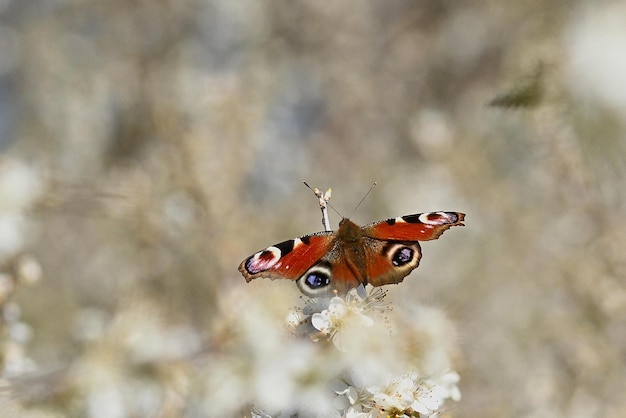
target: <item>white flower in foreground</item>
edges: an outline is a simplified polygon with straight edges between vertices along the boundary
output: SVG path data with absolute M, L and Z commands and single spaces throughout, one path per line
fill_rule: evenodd
M 455 372 L 449 372 L 436 379 L 421 379 L 417 373 L 410 373 L 393 380 L 382 388 L 373 387 L 368 389 L 372 394 L 372 399 L 375 404 L 375 408 L 389 416 L 415 416 L 415 412 L 425 416 L 430 416 L 436 413 L 446 399 L 450 398 L 454 400 L 460 399 L 460 393 L 456 385 L 459 379 Z
M 344 296 L 337 296 L 330 298 L 310 298 L 305 301 L 305 306 L 301 308 L 294 308 L 286 317 L 287 327 L 293 335 L 308 336 L 315 341 L 323 337 L 332 340 L 336 333 L 353 326 L 371 326 L 375 320 L 366 314 L 371 313 L 380 313 L 386 310 L 390 310 L 389 305 L 383 302 L 387 291 L 376 288 L 371 290 L 369 294 L 363 295 L 354 289 Z
M 345 382 L 345 389 L 335 391 L 335 394 L 339 395 L 339 397 L 344 397 L 346 402 L 343 408 L 347 410 L 344 416 L 348 416 L 347 412 L 352 411 L 351 413 L 361 412 L 370 410 L 372 405 L 371 394 L 366 388 L 357 388 Z
M 348 386 L 347 388 L 341 391 L 335 391 L 336 394 L 345 396 L 351 405 L 355 405 L 358 402 L 359 398 L 359 394 L 357 390 L 352 386 Z
M 251 412 L 251 414 L 252 418 L 272 418 L 272 416 L 257 408 L 253 408 Z
M 438 332 L 442 321 L 436 321 L 440 317 L 423 315 L 419 321 L 407 314 L 398 315 L 384 299 L 386 292 L 376 289 L 364 297 L 353 291 L 341 297 L 305 299 L 304 307 L 293 309 L 285 319 L 286 302 L 279 306 L 284 297 L 270 303 L 258 297 L 238 301 L 232 317 L 238 319 L 219 329 L 229 330 L 222 335 L 232 340 L 223 342 L 222 359 L 215 361 L 216 368 L 224 370 L 218 375 L 211 373 L 210 390 L 215 399 L 207 407 L 224 413 L 211 415 L 234 416 L 237 411 L 247 411 L 248 418 L 283 418 L 294 416 L 348 418 L 432 418 L 441 411 L 446 399 L 458 400 L 461 396 L 457 386 L 459 378 L 455 372 L 439 373 L 450 366 L 449 350 L 430 348 L 441 340 L 431 337 L 433 328 Z M 240 317 L 240 307 L 245 307 L 246 315 Z M 423 324 L 421 319 L 427 322 L 433 320 L 434 324 Z M 216 408 L 215 403 L 227 404 Z M 331 341 L 340 351 L 332 348 Z M 429 353 L 424 360 L 423 352 Z
M 428 379 L 427 382 L 433 386 L 433 392 L 440 398 L 444 400 L 448 398 L 458 402 L 461 398 L 461 394 L 457 385 L 461 377 L 455 371 L 448 371 L 439 376 Z
M 328 308 L 318 313 L 313 314 L 311 320 L 312 324 L 315 329 L 319 330 L 321 334 L 330 337 L 337 348 L 341 348 L 339 336 L 341 332 L 349 327 L 370 326 L 374 323 L 373 319 L 366 315 L 362 306 L 359 302 L 352 303 L 339 297 L 333 297 L 330 301 Z

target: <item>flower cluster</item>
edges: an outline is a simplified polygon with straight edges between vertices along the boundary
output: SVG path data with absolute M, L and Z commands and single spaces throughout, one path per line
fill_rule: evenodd
M 391 305 L 385 301 L 386 293 L 378 288 L 368 294 L 360 295 L 358 291 L 353 291 L 342 297 L 337 296 L 327 299 L 307 299 L 304 307 L 295 309 L 288 318 L 288 327 L 296 337 L 307 337 L 316 344 L 307 343 L 301 356 L 290 353 L 301 359 L 306 358 L 305 363 L 299 363 L 298 374 L 313 377 L 325 376 L 326 381 L 316 381 L 319 390 L 318 396 L 335 397 L 332 405 L 335 417 L 350 418 L 419 417 L 435 416 L 449 398 L 454 401 L 460 400 L 460 392 L 457 386 L 459 375 L 450 370 L 448 344 L 444 332 L 450 328 L 438 311 L 427 309 L 409 310 L 410 319 L 418 322 L 412 327 L 404 322 L 402 316 L 392 316 Z M 252 417 L 276 418 L 296 412 L 305 416 L 312 411 L 296 407 L 275 409 L 260 407 L 268 403 L 261 400 L 255 402 Z M 421 340 L 420 335 L 436 344 L 416 346 L 412 339 Z M 283 359 L 283 366 L 270 366 L 272 374 L 294 361 Z M 272 387 L 272 392 L 285 385 L 287 378 L 283 375 L 281 384 Z M 415 351 L 420 353 L 424 363 L 415 360 Z M 406 348 L 395 343 L 395 341 L 406 341 Z M 430 324 L 419 324 L 420 320 L 427 320 Z M 328 410 L 324 416 L 330 416 Z
M 312 340 L 317 341 L 323 338 L 331 341 L 340 351 L 346 351 L 346 335 L 352 331 L 374 326 L 375 321 L 372 315 L 376 316 L 388 309 L 388 305 L 383 302 L 386 294 L 383 290 L 377 289 L 362 297 L 355 291 L 349 293 L 344 297 L 335 296 L 329 299 L 310 299 L 306 301 L 305 307 L 291 313 L 291 324 L 295 331 L 300 326 L 300 333 L 308 333 Z
M 457 384 L 460 376 L 455 372 L 446 372 L 437 377 L 423 378 L 416 372 L 410 372 L 397 378 L 391 379 L 382 387 L 375 386 L 359 389 L 349 385 L 344 389 L 335 393 L 346 397 L 350 405 L 343 417 L 381 418 L 386 417 L 401 417 L 434 416 L 447 399 L 458 401 L 461 397 Z

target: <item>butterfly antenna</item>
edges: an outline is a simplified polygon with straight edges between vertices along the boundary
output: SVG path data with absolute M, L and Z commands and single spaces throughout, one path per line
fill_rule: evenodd
M 322 192 L 317 188 L 313 188 L 305 181 L 303 181 L 304 185 L 310 189 L 318 197 L 319 201 L 319 205 L 322 212 L 322 223 L 324 227 L 325 231 L 331 231 L 330 227 L 330 223 L 328 215 L 327 207 L 331 207 L 340 217 L 343 217 L 339 213 L 329 202 L 331 196 L 332 190 L 329 188 L 326 192 Z
M 353 211 L 353 213 L 357 211 L 360 206 L 363 202 L 377 185 L 377 182 L 373 182 L 370 188 L 367 192 L 359 202 Z

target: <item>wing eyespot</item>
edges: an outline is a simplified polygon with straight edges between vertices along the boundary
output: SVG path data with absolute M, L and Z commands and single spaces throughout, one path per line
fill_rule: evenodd
M 408 267 L 416 268 L 419 263 L 421 256 L 421 248 L 417 242 L 409 244 L 405 243 L 395 242 L 396 243 L 391 243 L 386 246 L 383 251 L 383 255 L 387 258 L 392 265 L 397 268 Z
M 330 285 L 330 278 L 327 274 L 323 272 L 314 271 L 309 273 L 304 279 L 305 285 L 312 289 L 318 289 Z
M 296 282 L 301 291 L 308 296 L 313 297 L 324 295 L 329 293 L 331 283 L 332 273 L 330 264 L 326 262 L 321 262 L 308 269 Z
M 395 250 L 391 257 L 392 264 L 397 267 L 405 265 L 411 262 L 413 258 L 414 252 L 410 247 L 402 247 Z

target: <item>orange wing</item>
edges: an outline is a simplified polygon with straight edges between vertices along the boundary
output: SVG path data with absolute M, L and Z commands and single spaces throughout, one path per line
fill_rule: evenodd
M 374 286 L 399 283 L 413 270 L 418 267 L 421 259 L 421 248 L 418 241 L 423 241 L 437 239 L 441 234 L 452 226 L 463 225 L 465 214 L 457 212 L 429 212 L 420 214 L 408 215 L 370 224 L 362 228 L 367 250 L 366 271 L 367 281 Z
M 446 230 L 453 226 L 459 225 L 464 226 L 463 222 L 465 214 L 457 212 L 430 212 L 404 216 L 385 220 L 367 225 L 363 227 L 363 233 L 367 237 L 383 240 L 412 241 L 423 241 L 436 239 Z
M 329 250 L 333 241 L 334 232 L 327 231 L 292 239 L 269 247 L 254 254 L 247 258 L 240 264 L 239 269 L 247 282 L 257 278 L 283 279 L 296 280 L 321 259 Z

